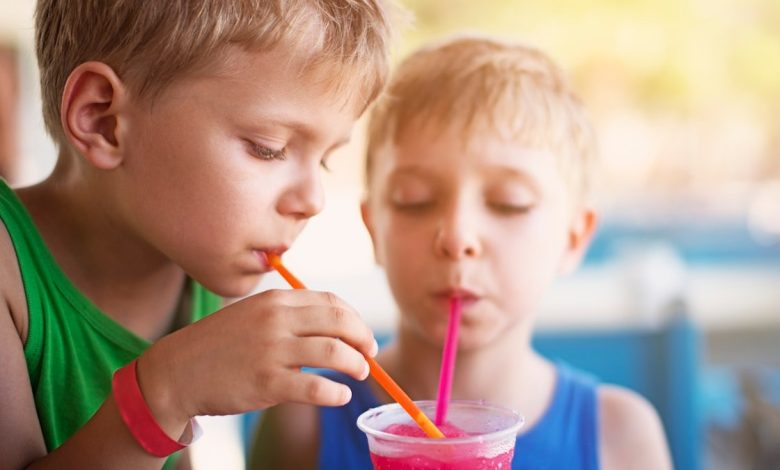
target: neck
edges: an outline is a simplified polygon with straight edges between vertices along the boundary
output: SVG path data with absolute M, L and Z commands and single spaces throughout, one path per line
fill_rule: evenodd
M 43 183 L 19 191 L 19 195 L 29 210 L 37 227 L 59 266 L 78 289 L 107 315 L 140 336 L 150 340 L 160 336 L 171 322 L 181 293 L 185 276 L 181 269 L 143 240 L 136 236 L 114 216 L 119 212 L 112 208 L 109 196 L 86 186 L 89 176 L 67 155 L 61 155 L 53 174 Z
M 552 396 L 555 379 L 554 370 L 548 362 L 536 354 L 530 346 L 531 324 L 527 322 L 516 325 L 488 344 L 458 352 L 452 386 L 452 399 L 463 400 L 483 400 L 518 410 L 525 417 L 527 425 L 536 422 L 544 412 Z M 431 342 L 402 326 L 396 342 L 381 353 L 380 360 L 403 389 L 414 399 L 436 399 L 437 395 L 442 346 Z M 389 397 L 379 392 L 384 401 L 389 401 Z

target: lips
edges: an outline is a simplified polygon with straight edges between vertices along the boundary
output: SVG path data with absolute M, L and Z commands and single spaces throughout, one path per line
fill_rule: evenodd
M 264 272 L 272 271 L 273 269 L 268 260 L 267 254 L 272 253 L 280 256 L 289 249 L 285 246 L 279 246 L 272 248 L 253 248 L 252 250 L 261 264 L 261 267 Z
M 459 298 L 464 306 L 467 306 L 480 300 L 483 296 L 473 291 L 463 287 L 451 287 L 437 291 L 434 295 L 437 299 L 448 302 L 450 298 Z

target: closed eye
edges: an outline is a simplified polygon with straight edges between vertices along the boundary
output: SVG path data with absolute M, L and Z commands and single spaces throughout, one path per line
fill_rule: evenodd
M 418 202 L 393 202 L 392 204 L 395 209 L 402 212 L 406 212 L 410 213 L 421 212 L 430 209 L 434 206 L 434 201 L 420 201 Z
M 251 151 L 253 155 L 263 160 L 269 161 L 272 160 L 286 160 L 286 147 L 279 149 L 274 149 L 258 143 L 251 141 L 247 141 L 249 145 Z
M 496 212 L 503 215 L 519 215 L 527 213 L 533 209 L 534 205 L 520 205 L 512 204 L 500 203 L 492 202 L 494 203 L 489 203 L 489 207 Z

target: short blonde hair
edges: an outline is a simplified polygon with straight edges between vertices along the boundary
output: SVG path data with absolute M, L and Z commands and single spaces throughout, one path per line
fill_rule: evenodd
M 568 86 L 561 71 L 547 55 L 535 48 L 485 37 L 459 36 L 419 50 L 404 60 L 395 71 L 385 93 L 374 106 L 369 119 L 365 176 L 367 190 L 371 188 L 372 163 L 380 150 L 388 144 L 396 143 L 403 133 L 431 125 L 439 129 L 460 125 L 465 139 L 473 139 L 484 129 L 512 132 L 529 146 L 551 150 L 562 157 L 563 168 L 576 194 L 584 195 L 588 190 L 592 162 L 595 157 L 595 140 L 588 116 L 581 102 Z M 488 127 L 476 128 L 477 124 Z
M 386 0 L 39 0 L 36 9 L 36 49 L 41 75 L 44 120 L 51 135 L 60 145 L 65 142 L 60 123 L 61 98 L 68 76 L 80 64 L 93 59 L 110 65 L 138 97 L 153 97 L 177 78 L 214 63 L 221 50 L 229 45 L 239 45 L 251 50 L 266 50 L 282 43 L 305 53 L 312 66 L 328 65 L 328 83 L 340 87 L 351 86 L 361 91 L 364 107 L 376 97 L 386 80 L 388 47 L 392 37 L 391 14 L 394 10 Z

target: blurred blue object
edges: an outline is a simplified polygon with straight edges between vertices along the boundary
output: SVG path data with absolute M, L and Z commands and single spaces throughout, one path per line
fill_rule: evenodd
M 538 331 L 533 340 L 534 348 L 548 358 L 560 360 L 596 375 L 603 382 L 619 385 L 632 389 L 645 397 L 653 404 L 660 414 L 669 443 L 675 468 L 679 470 L 697 470 L 701 468 L 703 445 L 702 421 L 700 417 L 699 394 L 700 335 L 685 315 L 677 315 L 666 326 L 656 329 L 621 329 L 560 332 Z
M 647 223 L 607 220 L 602 224 L 589 248 L 584 261 L 585 265 L 601 265 L 617 259 L 626 243 L 633 245 L 661 241 L 671 244 L 688 265 L 722 265 L 746 263 L 773 266 L 777 266 L 780 261 L 780 243 L 762 243 L 743 221 L 711 221 L 686 218 Z
M 744 411 L 744 402 L 738 381 L 737 371 L 732 367 L 720 366 L 722 367 L 707 367 L 701 376 L 701 403 L 702 416 L 705 422 L 727 429 L 735 429 L 740 425 Z

